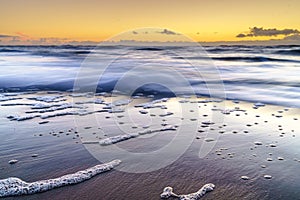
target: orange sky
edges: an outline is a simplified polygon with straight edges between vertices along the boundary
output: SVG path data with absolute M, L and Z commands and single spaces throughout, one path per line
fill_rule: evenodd
M 169 1 L 165 0 L 126 0 L 111 0 L 107 1 L 93 0 L 53 0 L 49 1 L 37 0 L 0 0 L 0 34 L 5 35 L 17 35 L 22 37 L 22 40 L 30 40 L 47 37 L 62 38 L 80 41 L 87 40 L 100 41 L 124 31 L 141 27 L 156 27 L 167 28 L 187 35 L 198 41 L 229 41 L 242 40 L 236 37 L 237 34 L 247 32 L 249 28 L 255 26 L 259 27 L 283 29 L 288 28 L 300 30 L 300 0 L 254 0 L 250 1 L 236 0 L 186 0 L 173 0 Z M 269 37 L 256 37 L 248 39 L 269 39 Z M 284 36 L 278 36 L 275 38 L 281 38 Z

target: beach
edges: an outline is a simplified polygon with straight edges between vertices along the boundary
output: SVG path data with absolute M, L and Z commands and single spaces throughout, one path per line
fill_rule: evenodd
M 97 1 L 93 0 L 77 1 L 2 0 L 0 6 L 1 25 L 0 34 L 0 200 L 206 200 L 300 200 L 300 23 L 300 1 L 295 0 L 279 1 L 237 1 L 157 1 L 135 0 Z
M 3 140 L 1 140 L 1 180 L 10 177 L 17 177 L 27 182 L 31 182 L 54 178 L 79 171 L 110 160 L 120 159 L 122 163 L 112 170 L 95 176 L 90 179 L 75 185 L 61 187 L 41 193 L 7 198 L 8 199 L 159 199 L 164 187 L 171 186 L 177 194 L 187 194 L 195 192 L 205 184 L 210 183 L 215 184 L 215 189 L 204 196 L 205 199 L 297 199 L 300 195 L 298 189 L 300 184 L 298 179 L 300 159 L 298 127 L 299 109 L 295 108 L 251 102 L 214 99 L 198 96 L 185 96 L 162 98 L 157 98 L 141 95 L 129 97 L 123 95 L 104 93 L 95 94 L 47 91 L 33 91 L 2 94 L 14 99 L 1 100 L 1 127 Z M 152 152 L 165 146 L 176 137 L 180 127 L 185 126 L 192 131 L 195 126 L 197 130 L 195 135 L 186 134 L 193 137 L 186 151 L 175 161 L 160 169 L 152 171 L 149 165 L 149 172 L 141 173 L 125 172 L 131 169 L 138 170 L 142 168 L 132 168 L 138 161 L 131 157 L 109 157 L 119 155 L 109 153 L 109 148 L 116 145 L 129 152 Z M 99 145 L 101 140 L 130 133 L 138 133 L 138 137 L 118 141 L 110 145 Z M 204 157 L 199 157 L 200 148 L 208 144 L 211 149 Z M 18 161 L 14 165 L 7 162 L 14 159 Z M 165 128 L 176 126 L 174 130 Z M 182 110 L 182 108 L 193 108 L 188 110 Z M 94 123 L 94 117 L 99 124 Z M 159 165 L 159 160 L 154 165 Z M 181 118 L 184 113 L 185 119 Z

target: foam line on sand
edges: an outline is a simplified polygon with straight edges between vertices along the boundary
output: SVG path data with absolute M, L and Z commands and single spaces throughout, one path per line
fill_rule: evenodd
M 68 174 L 57 178 L 38 181 L 29 183 L 22 180 L 18 178 L 12 177 L 5 179 L 0 180 L 0 197 L 14 196 L 32 194 L 43 192 L 56 188 L 79 183 L 87 180 L 98 174 L 111 170 L 122 162 L 119 160 L 113 160 L 113 161 L 106 163 L 94 166 L 78 172 L 72 174 Z
M 211 183 L 207 184 L 206 184 L 201 188 L 197 191 L 197 192 L 185 195 L 178 195 L 173 192 L 173 188 L 172 187 L 168 187 L 164 188 L 163 193 L 159 196 L 163 199 L 168 199 L 169 197 L 173 197 L 177 198 L 181 200 L 197 200 L 204 196 L 206 193 L 212 191 L 215 187 L 215 185 Z

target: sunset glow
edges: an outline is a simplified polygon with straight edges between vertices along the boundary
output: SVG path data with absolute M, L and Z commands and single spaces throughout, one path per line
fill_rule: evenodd
M 1 0 L 0 13 L 1 21 L 0 34 L 7 36 L 17 36 L 18 40 L 27 41 L 42 41 L 41 38 L 48 38 L 54 42 L 73 41 L 101 41 L 121 32 L 142 27 L 156 27 L 165 28 L 182 33 L 192 38 L 197 41 L 237 41 L 246 39 L 236 37 L 237 34 L 248 32 L 250 27 L 258 27 L 282 29 L 300 29 L 300 1 L 294 0 L 283 1 L 277 0 L 255 1 L 239 1 L 235 0 L 221 1 L 199 1 L 195 0 L 185 1 L 141 1 L 134 0 L 125 2 L 121 0 L 102 1 L 90 0 L 86 1 L 80 0 L 60 0 L 48 1 L 30 0 L 26 1 L 16 0 Z M 286 37 L 283 35 L 279 35 L 275 37 L 256 37 L 246 38 L 248 40 L 257 40 L 280 39 Z M 2 41 L 8 41 L 1 36 Z

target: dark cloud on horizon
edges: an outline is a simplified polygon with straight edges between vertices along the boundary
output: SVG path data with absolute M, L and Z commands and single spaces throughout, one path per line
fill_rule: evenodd
M 157 32 L 161 34 L 174 35 L 180 35 L 178 33 L 171 31 L 167 29 L 162 30 L 164 31 L 159 31 Z
M 300 34 L 294 34 L 292 35 L 287 36 L 283 39 L 285 40 L 292 41 L 300 41 Z
M 262 28 L 264 27 L 259 28 L 257 27 L 253 27 L 252 29 L 251 27 L 249 33 L 243 34 L 245 33 L 241 33 L 236 36 L 238 38 L 253 37 L 266 36 L 270 37 L 273 36 L 284 35 L 286 36 L 294 34 L 299 34 L 300 32 L 296 29 L 284 29 L 280 30 L 275 28 L 267 29 Z
M 180 35 L 180 34 L 173 31 L 166 29 L 161 30 L 163 31 L 157 31 L 157 33 L 169 35 Z M 132 34 L 136 35 L 141 33 L 142 34 L 148 34 L 148 31 L 142 32 L 132 31 Z
M 0 34 L 0 38 L 10 38 L 17 37 L 19 36 L 10 35 Z
M 0 34 L 0 45 L 6 44 L 23 45 L 35 45 L 40 44 L 44 45 L 53 44 L 63 44 L 67 42 L 70 42 L 70 39 L 68 38 L 50 37 L 32 38 L 24 34 L 21 37 L 21 33 L 18 33 L 18 35 L 12 35 Z

